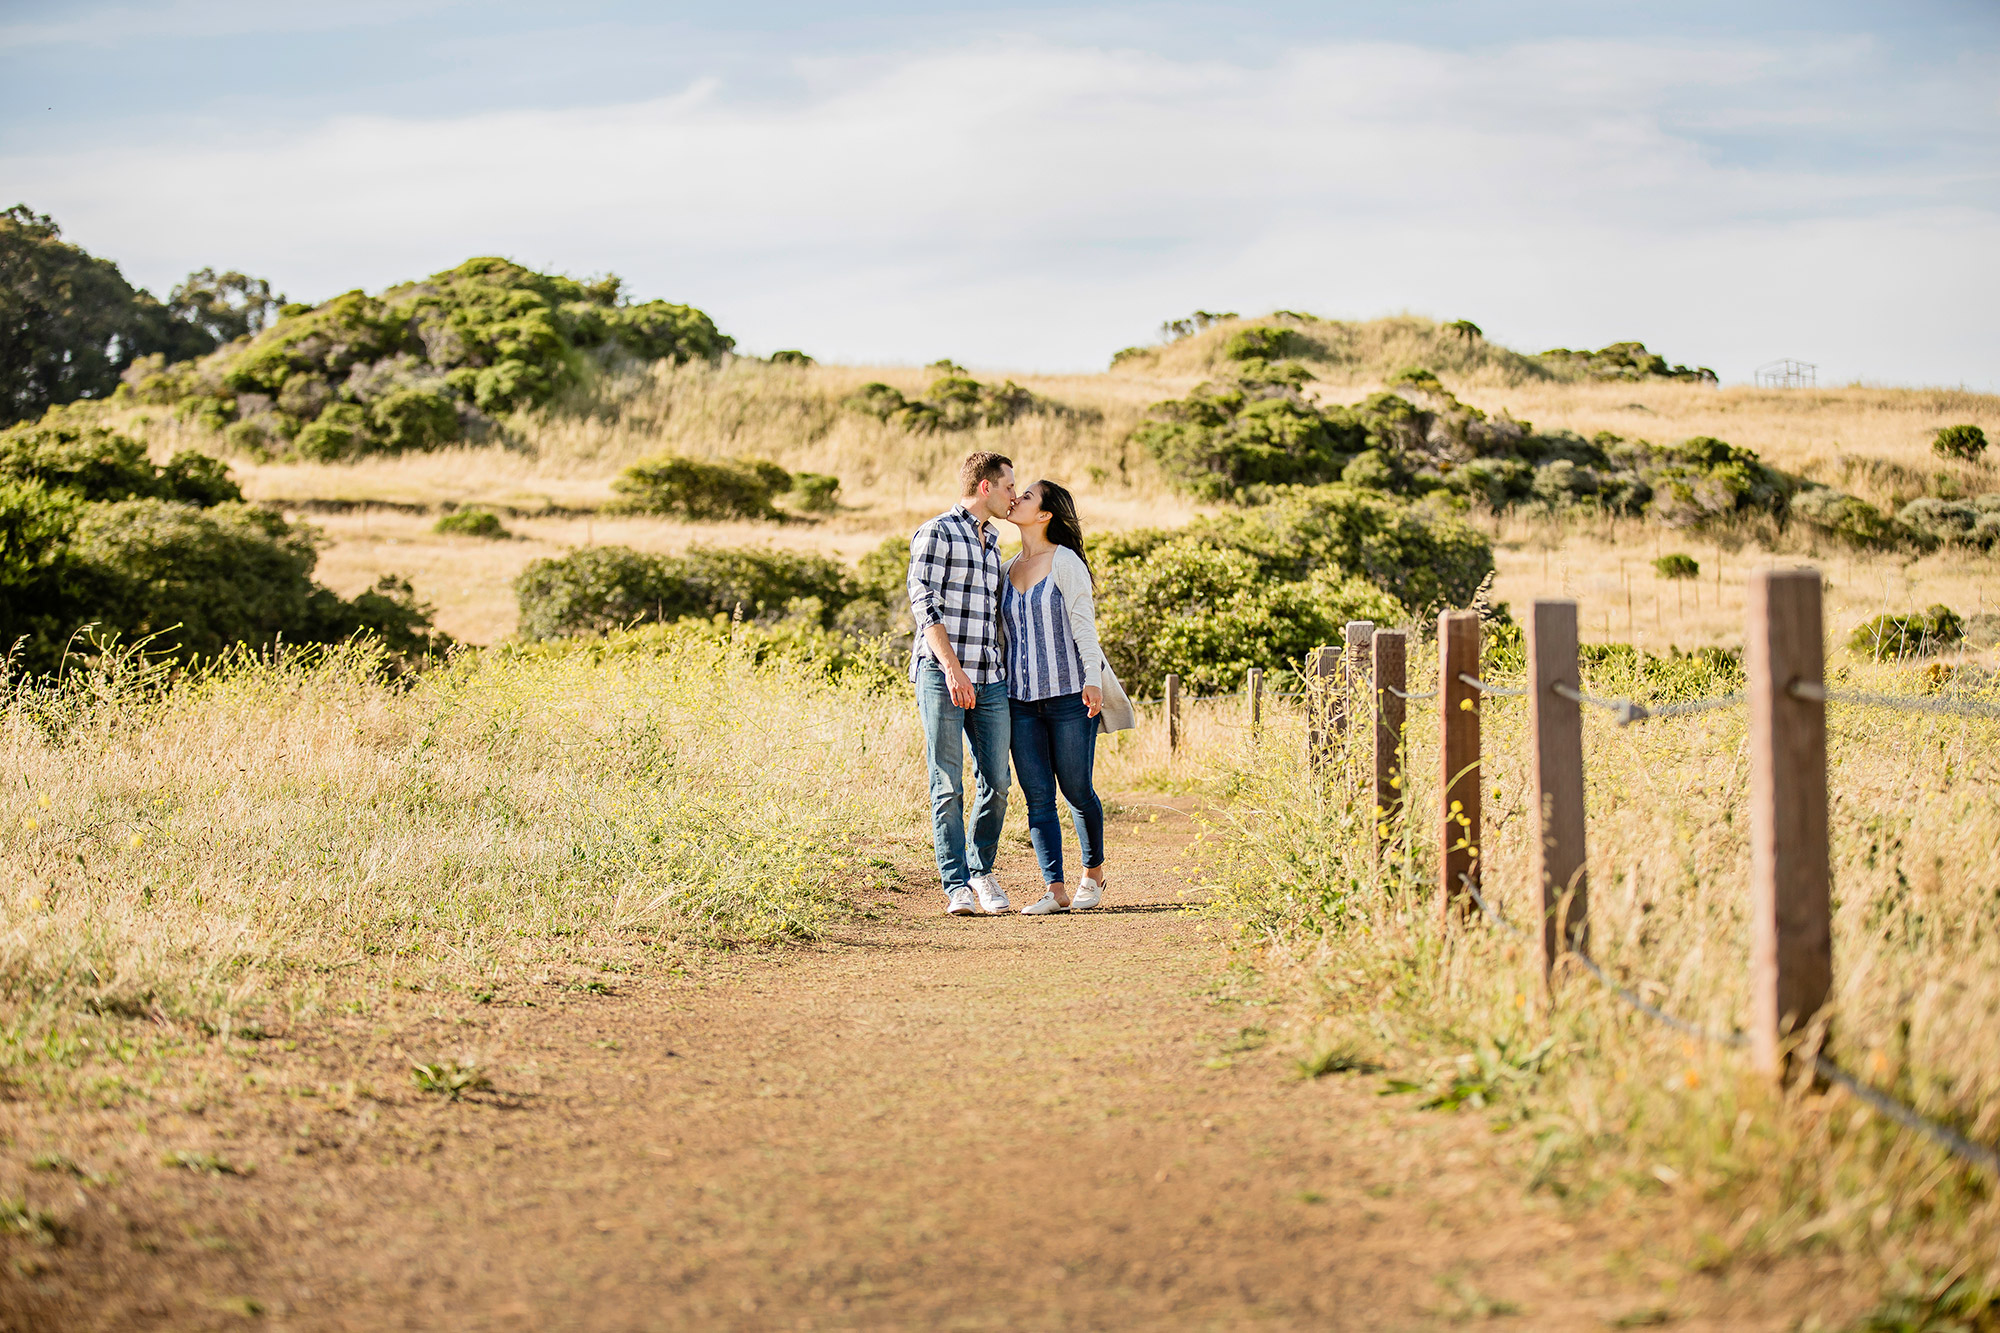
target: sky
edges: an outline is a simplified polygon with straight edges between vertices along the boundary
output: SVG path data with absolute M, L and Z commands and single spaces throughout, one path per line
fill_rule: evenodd
M 1090 371 L 1192 309 L 1471 318 L 1495 341 L 1529 351 L 1633 340 L 1737 383 L 1780 356 L 1816 363 L 1822 383 L 1945 384 L 2000 392 L 2000 3 L 1990 0 L 1645 3 L 1429 2 L 1009 6 L 780 0 L 755 6 L 344 0 L 340 6 L 181 0 L 150 4 L 0 0 L 0 197 L 54 215 L 67 236 L 159 294 L 203 265 L 264 275 L 296 301 L 389 286 L 488 253 L 579 276 L 618 272 L 632 295 L 700 305 L 750 353 L 798 346 L 824 361 L 922 364 L 943 356 L 985 370 Z

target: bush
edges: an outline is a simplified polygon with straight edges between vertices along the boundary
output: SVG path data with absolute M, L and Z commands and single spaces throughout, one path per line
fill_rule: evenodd
M 1185 687 L 1196 693 L 1221 693 L 1239 688 L 1250 666 L 1281 669 L 1300 663 L 1314 646 L 1337 641 L 1343 624 L 1355 618 L 1397 624 L 1405 615 L 1399 602 L 1359 577 L 1328 568 L 1297 582 L 1271 581 L 1253 555 L 1180 538 L 1153 547 L 1143 558 L 1107 566 L 1099 603 L 1100 638 L 1125 687 L 1136 693 L 1158 693 L 1168 672 L 1180 673 Z
M 1956 644 L 1963 638 L 1964 624 L 1960 617 L 1943 604 L 1934 604 L 1924 612 L 1899 615 L 1884 614 L 1862 623 L 1849 636 L 1849 650 L 1874 660 L 1899 659 L 1937 652 Z
M 776 621 L 801 602 L 817 601 L 816 619 L 828 624 L 853 595 L 841 565 L 823 557 L 776 550 L 692 548 L 682 556 L 656 555 L 613 546 L 582 548 L 564 556 L 535 561 L 515 580 L 521 637 L 531 641 L 604 631 L 635 623 L 734 614 L 739 606 L 746 618 Z
M 1673 379 L 1709 384 L 1719 382 L 1715 372 L 1709 368 L 1669 365 L 1665 358 L 1649 351 L 1639 342 L 1623 342 L 1613 344 L 1597 351 L 1574 351 L 1562 347 L 1540 353 L 1540 360 L 1575 369 L 1593 379 L 1612 380 Z
M 442 516 L 433 524 L 433 533 L 489 539 L 506 539 L 511 536 L 498 515 L 490 510 L 477 507 L 467 507 Z
M 1493 566 L 1490 544 L 1482 534 L 1460 520 L 1349 487 L 1333 486 L 1273 488 L 1259 495 L 1266 503 L 1171 530 L 1143 530 L 1107 535 L 1093 545 L 1107 562 L 1144 558 L 1152 550 L 1171 541 L 1185 541 L 1251 555 L 1266 580 L 1301 581 L 1322 570 L 1359 576 L 1417 614 L 1469 604 Z
M 460 440 L 461 432 L 457 408 L 448 396 L 428 389 L 406 387 L 394 390 L 374 402 L 369 409 L 372 438 L 381 452 L 429 451 Z
M 837 477 L 807 472 L 792 475 L 790 493 L 797 508 L 809 512 L 832 512 L 838 508 L 838 494 L 840 483 Z
M 690 520 L 761 519 L 778 517 L 771 500 L 792 485 L 791 475 L 775 464 L 761 460 L 703 461 L 676 455 L 665 455 L 628 467 L 612 487 L 621 497 L 615 508 L 627 512 L 676 515 Z
M 89 623 L 129 640 L 155 636 L 147 651 L 186 660 L 214 656 L 238 644 L 334 642 L 364 630 L 378 633 L 394 652 L 409 654 L 441 649 L 448 641 L 430 631 L 429 612 L 399 580 L 347 601 L 311 580 L 317 554 L 312 533 L 268 511 L 246 505 L 223 462 L 186 450 L 161 467 L 151 463 L 139 443 L 109 430 L 76 427 L 54 418 L 0 433 L 0 640 L 24 641 L 19 661 L 30 671 L 51 671 L 60 661 L 74 631 Z
M 1908 536 L 1908 529 L 1873 506 L 1857 498 L 1826 487 L 1810 487 L 1793 497 L 1789 509 L 1790 516 L 1811 527 L 1859 547 L 1880 547 L 1890 545 Z
M 148 499 L 85 507 L 75 536 L 74 557 L 84 566 L 89 595 L 88 616 L 132 639 L 158 635 L 150 647 L 184 660 L 214 656 L 239 643 L 266 649 L 282 635 L 289 642 L 337 642 L 364 630 L 380 631 L 394 651 L 419 652 L 444 646 L 445 640 L 429 632 L 429 609 L 416 604 L 407 584 L 395 579 L 350 603 L 310 579 L 317 556 L 311 533 L 264 509 L 230 501 L 204 510 L 182 503 Z
M 941 360 L 929 368 L 945 372 L 934 379 L 924 398 L 910 400 L 892 386 L 875 381 L 865 385 L 843 401 L 843 406 L 919 434 L 1005 425 L 1026 414 L 1077 415 L 1072 410 L 1039 397 L 1009 381 L 996 386 L 975 380 L 953 363 Z
M 1699 563 L 1693 558 L 1683 553 L 1669 553 L 1654 560 L 1652 564 L 1657 577 L 1668 580 L 1691 580 L 1699 577 L 1700 571 Z
M 772 352 L 767 361 L 774 365 L 809 366 L 816 364 L 815 359 L 801 350 L 793 349 L 783 349 Z
M 1981 427 L 1975 424 L 1960 424 L 1941 428 L 1935 432 L 1932 448 L 1938 456 L 1974 462 L 1982 455 L 1987 446 L 1987 440 Z
M 505 260 L 484 257 L 375 296 L 355 290 L 313 308 L 281 307 L 276 321 L 246 344 L 225 347 L 191 373 L 150 373 L 137 388 L 152 400 L 179 401 L 185 414 L 219 431 L 238 419 L 245 401 L 274 404 L 302 428 L 292 438 L 303 457 L 335 461 L 368 452 L 432 449 L 462 438 L 461 412 L 496 415 L 545 404 L 557 393 L 582 381 L 593 365 L 614 357 L 677 361 L 718 357 L 734 346 L 701 311 L 664 302 L 624 303 L 615 278 L 587 283 L 535 272 Z
M 1308 354 L 1316 349 L 1310 341 L 1294 330 L 1268 326 L 1256 326 L 1237 331 L 1226 340 L 1221 350 L 1226 359 L 1234 361 L 1262 360 L 1273 361 L 1288 357 Z

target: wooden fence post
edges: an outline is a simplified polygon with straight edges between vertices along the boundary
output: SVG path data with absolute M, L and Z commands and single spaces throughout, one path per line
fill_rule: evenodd
M 1481 873 L 1478 852 L 1481 832 L 1480 705 L 1478 691 L 1460 679 L 1461 675 L 1477 677 L 1480 668 L 1481 626 L 1477 611 L 1445 611 L 1439 618 L 1439 694 L 1441 770 L 1439 784 L 1440 834 L 1439 914 L 1446 923 L 1476 911 L 1465 882 L 1480 887 Z
M 1336 732 L 1344 733 L 1347 729 L 1348 716 L 1355 709 L 1357 699 L 1367 692 L 1365 685 L 1369 664 L 1369 646 L 1374 630 L 1373 623 L 1368 621 L 1348 621 L 1344 628 L 1345 651 L 1340 662 L 1335 727 Z
M 1309 656 L 1307 678 L 1305 682 L 1309 727 L 1309 762 L 1315 774 L 1323 769 L 1329 760 L 1337 725 L 1336 718 L 1337 694 L 1335 678 L 1339 663 L 1338 651 L 1331 647 L 1319 646 Z
M 1248 669 L 1246 679 L 1246 691 L 1248 703 L 1249 723 L 1254 738 L 1260 732 L 1263 696 L 1264 669 L 1252 667 Z
M 1569 600 L 1535 600 L 1528 630 L 1529 719 L 1533 738 L 1533 787 L 1540 816 L 1535 865 L 1539 896 L 1541 955 L 1546 981 L 1564 949 L 1587 947 L 1587 885 L 1585 875 L 1585 821 L 1580 705 L 1556 692 L 1556 685 L 1579 691 L 1577 604 Z
M 1826 1001 L 1832 981 L 1821 578 L 1815 570 L 1757 570 L 1750 577 L 1747 590 L 1746 666 L 1750 703 L 1752 783 L 1752 1056 L 1758 1072 L 1782 1077 L 1787 1063 L 1784 1042 L 1803 1028 Z M 1798 698 L 1791 690 L 1798 685 L 1820 698 Z
M 1378 858 L 1403 810 L 1402 750 L 1406 709 L 1406 635 L 1400 630 L 1376 630 L 1372 638 L 1372 697 L 1374 722 L 1374 776 Z
M 1165 676 L 1164 697 L 1170 757 L 1178 752 L 1182 739 L 1182 730 L 1180 708 L 1180 695 L 1181 679 L 1177 673 L 1170 673 Z

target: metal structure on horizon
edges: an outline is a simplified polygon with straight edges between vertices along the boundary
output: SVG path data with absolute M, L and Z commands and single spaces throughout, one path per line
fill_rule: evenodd
M 1816 388 L 1817 365 L 1813 363 L 1808 363 L 1789 358 L 1783 358 L 1758 367 L 1753 374 L 1754 384 L 1759 387 L 1780 388 Z

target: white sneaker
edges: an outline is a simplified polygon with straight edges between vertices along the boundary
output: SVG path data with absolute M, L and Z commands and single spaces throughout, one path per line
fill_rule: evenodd
M 948 897 L 947 913 L 953 916 L 969 916 L 977 913 L 978 909 L 973 890 L 969 887 L 963 886 L 951 891 Z
M 1057 902 L 1054 892 L 1050 891 L 1035 903 L 1020 910 L 1022 915 L 1040 915 L 1066 913 L 1070 908 Z
M 1071 910 L 1087 910 L 1097 907 L 1101 902 L 1105 889 L 1105 883 L 1100 880 L 1094 880 L 1086 876 L 1082 879 L 1072 897 Z
M 980 910 L 990 915 L 1004 914 L 1012 910 L 1010 901 L 1000 886 L 996 876 L 990 873 L 971 878 L 970 887 L 976 892 Z

